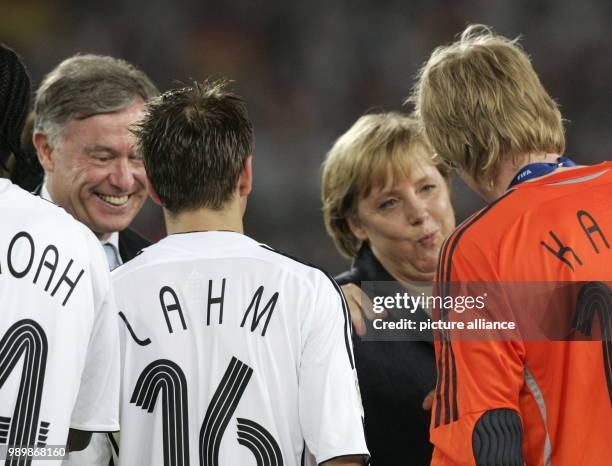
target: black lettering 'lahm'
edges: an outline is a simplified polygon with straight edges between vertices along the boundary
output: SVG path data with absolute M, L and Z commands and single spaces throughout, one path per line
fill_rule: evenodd
M 177 294 L 170 286 L 163 286 L 160 290 L 159 294 L 159 298 L 162 310 L 164 314 L 165 320 L 167 324 L 169 333 L 173 333 L 173 329 L 170 321 L 168 313 L 173 311 L 177 311 L 180 317 L 181 323 L 183 330 L 187 330 L 187 328 L 184 317 Z M 172 301 L 170 302 L 166 302 L 168 294 Z
M 246 321 L 252 309 L 254 309 L 251 325 L 251 331 L 254 332 L 263 316 L 267 313 L 267 317 L 262 330 L 262 336 L 265 336 L 272 315 L 279 296 L 278 292 L 274 293 L 266 304 L 263 310 L 259 314 L 259 307 L 264 290 L 264 286 L 260 286 L 256 291 L 246 311 L 242 320 L 241 327 L 244 327 Z
M 226 278 L 222 278 L 221 295 L 217 297 L 213 298 L 212 295 L 213 281 L 209 280 L 208 294 L 207 311 L 207 326 L 211 325 L 210 324 L 210 320 L 211 312 L 212 305 L 219 305 L 219 316 L 218 323 L 222 325 L 223 317 L 223 307 L 225 294 Z

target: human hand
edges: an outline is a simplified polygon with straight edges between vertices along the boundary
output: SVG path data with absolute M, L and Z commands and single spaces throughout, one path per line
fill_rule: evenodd
M 357 335 L 361 337 L 365 336 L 367 332 L 366 323 L 364 316 L 369 320 L 373 320 L 377 318 L 385 318 L 388 312 L 384 311 L 379 313 L 373 312 L 373 305 L 367 294 L 362 291 L 359 287 L 354 284 L 346 284 L 341 287 L 347 301 L 353 327 Z
M 426 396 L 423 401 L 422 404 L 423 409 L 427 411 L 431 410 L 433 404 L 435 391 L 431 390 Z

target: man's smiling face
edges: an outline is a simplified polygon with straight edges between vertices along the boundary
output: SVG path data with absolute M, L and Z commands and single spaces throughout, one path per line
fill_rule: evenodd
M 106 239 L 112 232 L 124 230 L 130 224 L 141 208 L 147 196 L 147 179 L 142 159 L 134 152 L 135 138 L 129 129 L 140 120 L 144 113 L 144 101 L 137 100 L 120 110 L 113 113 L 95 115 L 84 119 L 75 118 L 68 122 L 62 130 L 50 155 L 50 165 L 46 167 L 47 185 L 53 201 L 62 207 L 87 226 L 101 239 Z

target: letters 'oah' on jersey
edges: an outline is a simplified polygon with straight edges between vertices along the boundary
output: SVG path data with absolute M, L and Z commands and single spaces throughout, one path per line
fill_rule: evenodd
M 169 236 L 112 273 L 123 325 L 120 331 L 122 343 L 121 447 L 120 465 L 254 465 L 289 466 L 301 464 L 307 446 L 319 463 L 342 455 L 366 455 L 360 401 L 357 388 L 350 337 L 350 323 L 344 299 L 337 284 L 320 270 L 293 260 L 241 234 L 230 232 L 195 232 Z
M 26 192 L 4 179 L 0 181 L 0 446 L 41 447 L 66 445 L 69 427 L 89 431 L 118 431 L 119 381 L 119 346 L 115 307 L 110 286 L 110 278 L 103 251 L 94 235 L 60 208 Z M 58 462 L 47 460 L 7 460 L 5 464 L 34 465 L 50 465 Z
M 522 183 L 460 225 L 443 246 L 437 276 L 441 291 L 449 282 L 579 282 L 584 286 L 577 302 L 563 302 L 548 315 L 548 319 L 566 319 L 568 308 L 577 315 L 577 331 L 587 334 L 597 327 L 603 336 L 597 341 L 459 341 L 450 333 L 436 343 L 438 377 L 436 395 L 432 413 L 431 438 L 435 446 L 433 465 L 515 464 L 502 461 L 504 457 L 516 457 L 517 451 L 528 465 L 588 466 L 609 466 L 612 455 L 612 353 L 609 331 L 612 320 L 609 285 L 612 281 L 612 163 L 568 170 L 531 182 Z M 507 426 L 506 439 L 519 439 L 522 429 L 522 444 L 511 441 L 504 445 L 496 442 L 496 429 L 503 424 Z M 593 291 L 600 299 L 594 314 L 581 314 L 591 305 L 587 302 Z M 517 316 L 521 309 L 510 309 Z M 447 318 L 458 318 L 450 311 Z

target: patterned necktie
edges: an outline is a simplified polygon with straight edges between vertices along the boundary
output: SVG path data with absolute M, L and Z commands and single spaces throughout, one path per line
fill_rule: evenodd
M 104 243 L 103 246 L 106 254 L 109 267 L 111 271 L 118 267 L 121 263 L 118 256 L 118 253 L 114 245 L 110 243 Z

